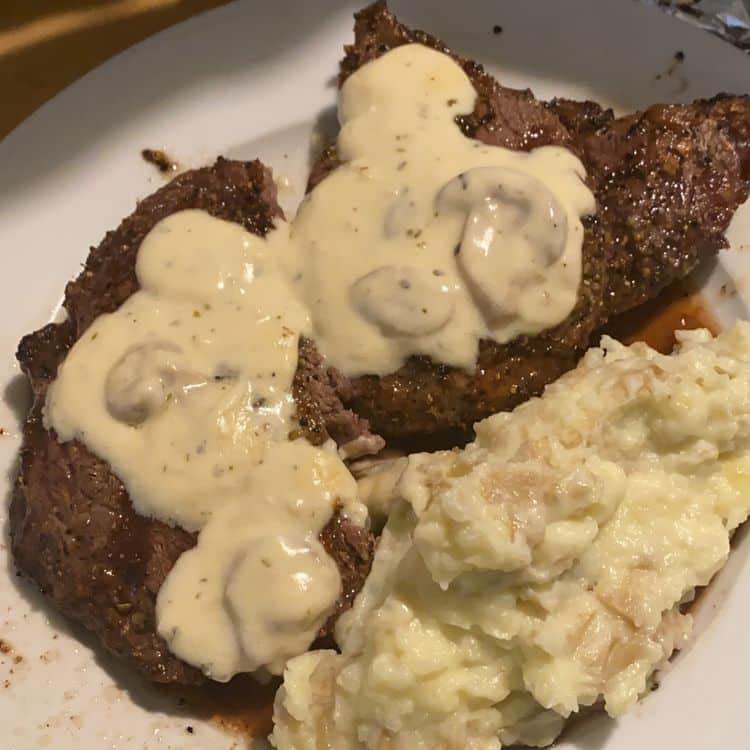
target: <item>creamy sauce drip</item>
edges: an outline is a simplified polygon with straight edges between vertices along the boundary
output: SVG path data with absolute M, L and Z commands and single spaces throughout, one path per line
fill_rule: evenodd
M 181 556 L 159 592 L 156 612 L 159 631 L 177 656 L 197 664 L 212 678 L 223 681 L 240 672 L 252 672 L 262 668 L 281 675 L 286 660 L 308 649 L 341 593 L 339 570 L 316 537 L 330 517 L 335 500 L 355 501 L 356 483 L 335 454 L 317 450 L 301 440 L 272 446 L 274 457 L 263 477 L 256 477 L 251 493 L 217 510 L 201 533 L 196 547 Z
M 448 364 L 473 368 L 480 337 L 502 341 L 557 325 L 573 308 L 581 275 L 581 216 L 595 209 L 579 160 L 562 148 L 542 148 L 526 154 L 486 146 L 464 137 L 454 122 L 456 114 L 472 111 L 476 94 L 461 68 L 448 57 L 415 44 L 396 49 L 352 75 L 342 90 L 338 150 L 345 162 L 307 197 L 291 226 L 281 221 L 265 239 L 199 211 L 182 211 L 161 221 L 142 242 L 135 269 L 141 288 L 114 313 L 99 317 L 70 351 L 48 393 L 44 419 L 62 441 L 78 439 L 110 464 L 125 485 L 138 512 L 199 533 L 197 546 L 180 557 L 157 596 L 157 628 L 175 654 L 221 682 L 240 672 L 266 670 L 279 674 L 287 660 L 308 648 L 341 593 L 340 572 L 317 538 L 338 507 L 357 524 L 368 522 L 355 480 L 332 444 L 319 448 L 288 437 L 297 428 L 292 390 L 300 335 L 313 336 L 330 363 L 351 375 L 394 371 L 410 354 L 422 353 Z M 376 480 L 362 482 L 361 491 L 379 517 L 389 514 L 385 499 L 404 466 L 398 461 Z
M 595 200 L 583 181 L 585 173 L 581 162 L 565 148 L 545 147 L 526 153 L 488 146 L 464 136 L 454 121 L 457 114 L 472 112 L 477 94 L 466 74 L 450 57 L 414 43 L 399 47 L 355 72 L 342 87 L 339 106 L 341 129 L 336 148 L 344 163 L 316 187 L 301 206 L 293 224 L 289 260 L 292 277 L 311 312 L 316 343 L 330 363 L 349 375 L 393 372 L 412 354 L 425 354 L 440 362 L 472 370 L 481 337 L 504 342 L 523 334 L 534 334 L 560 323 L 574 307 L 581 275 L 582 216 L 595 211 Z
M 264 240 L 201 211 L 185 211 L 166 218 L 145 238 L 138 255 L 136 271 L 141 287 L 117 312 L 99 317 L 70 351 L 48 393 L 45 419 L 63 441 L 77 438 L 110 463 L 115 474 L 123 480 L 137 511 L 200 533 L 197 547 L 179 558 L 158 596 L 157 627 L 176 654 L 218 680 L 263 667 L 280 672 L 285 659 L 307 649 L 341 592 L 338 570 L 316 539 L 340 502 L 361 520 L 364 515 L 356 503 L 356 484 L 333 448 L 315 448 L 302 439 L 288 442 L 295 407 L 290 388 L 296 367 L 299 333 L 310 331 L 307 310 L 296 299 L 278 264 L 278 245 L 287 241 L 285 224 Z

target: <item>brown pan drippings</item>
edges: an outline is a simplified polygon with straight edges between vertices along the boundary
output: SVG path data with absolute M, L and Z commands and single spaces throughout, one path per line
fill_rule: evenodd
M 199 687 L 170 686 L 162 689 L 175 698 L 180 709 L 184 712 L 187 731 L 191 731 L 190 719 L 209 721 L 228 733 L 249 739 L 268 735 L 272 728 L 273 699 L 280 682 L 276 679 L 264 686 L 248 675 L 238 675 L 227 683 L 209 682 Z
M 706 328 L 714 335 L 720 333 L 718 323 L 700 294 L 696 292 L 690 280 L 677 282 L 665 290 L 656 298 L 611 320 L 600 332 L 628 344 L 638 341 L 644 341 L 659 352 L 666 353 L 671 352 L 676 341 L 674 331 Z M 599 337 L 594 337 L 595 343 Z

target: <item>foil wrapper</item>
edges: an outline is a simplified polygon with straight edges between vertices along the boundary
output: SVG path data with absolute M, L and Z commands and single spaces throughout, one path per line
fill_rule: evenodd
M 714 34 L 744 50 L 750 53 L 750 0 L 643 0 L 647 5 L 656 6 L 663 10 L 698 26 Z

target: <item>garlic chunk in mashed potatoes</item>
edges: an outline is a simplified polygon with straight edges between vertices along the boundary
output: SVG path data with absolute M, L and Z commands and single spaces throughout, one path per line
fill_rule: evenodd
M 463 450 L 413 456 L 396 488 L 397 503 L 380 542 L 372 572 L 352 611 L 340 619 L 336 634 L 343 653 L 316 651 L 291 660 L 276 700 L 273 744 L 280 750 L 494 750 L 515 743 L 544 747 L 555 739 L 569 715 L 601 701 L 613 717 L 629 709 L 646 690 L 649 678 L 690 636 L 692 619 L 679 609 L 697 587 L 706 585 L 727 559 L 730 533 L 750 514 L 750 323 L 741 322 L 714 340 L 707 331 L 680 333 L 678 350 L 667 357 L 640 343 L 627 347 L 605 338 L 601 348 L 590 350 L 577 369 L 547 388 L 543 397 L 477 424 L 477 440 Z

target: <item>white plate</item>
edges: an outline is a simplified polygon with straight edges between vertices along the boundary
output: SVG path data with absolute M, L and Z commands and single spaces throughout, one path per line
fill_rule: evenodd
M 55 311 L 65 282 L 76 274 L 88 248 L 132 210 L 135 200 L 157 188 L 163 179 L 138 156 L 142 147 L 165 148 L 186 167 L 209 162 L 218 154 L 243 158 L 260 157 L 293 182 L 282 197 L 292 206 L 303 189 L 311 133 L 316 126 L 331 127 L 335 97 L 334 75 L 343 44 L 351 40 L 351 0 L 275 0 L 262 3 L 240 2 L 188 21 L 122 54 L 66 90 L 0 143 L 0 244 L 5 260 L 0 286 L 0 376 L 6 384 L 0 412 L 0 459 L 9 475 L 13 471 L 25 390 L 12 356 L 19 336 L 46 322 Z M 539 96 L 590 97 L 622 111 L 664 100 L 682 101 L 723 91 L 746 93 L 750 88 L 750 58 L 708 35 L 629 0 L 585 0 L 512 2 L 396 0 L 392 4 L 404 21 L 433 31 L 456 49 L 481 61 L 507 85 L 532 87 Z M 194 719 L 71 630 L 35 592 L 14 578 L 4 544 L 0 552 L 0 635 L 14 650 L 0 656 L 0 747 L 10 750 L 95 748 L 213 750 L 246 746 L 247 742 Z M 699 608 L 699 638 L 677 660 L 659 689 L 619 723 L 600 718 L 581 723 L 561 746 L 592 750 L 647 750 L 668 745 L 686 750 L 746 747 L 746 676 L 750 668 L 750 642 L 745 633 L 750 614 L 750 543 L 741 544 Z M 750 207 L 746 205 L 732 226 L 733 252 L 723 253 L 710 278 L 708 291 L 722 322 L 746 313 L 742 299 L 750 297 L 750 255 L 739 250 L 743 241 L 750 247 Z M 677 49 L 687 57 L 673 74 L 655 78 L 669 68 Z M 730 295 L 718 293 L 731 275 Z

